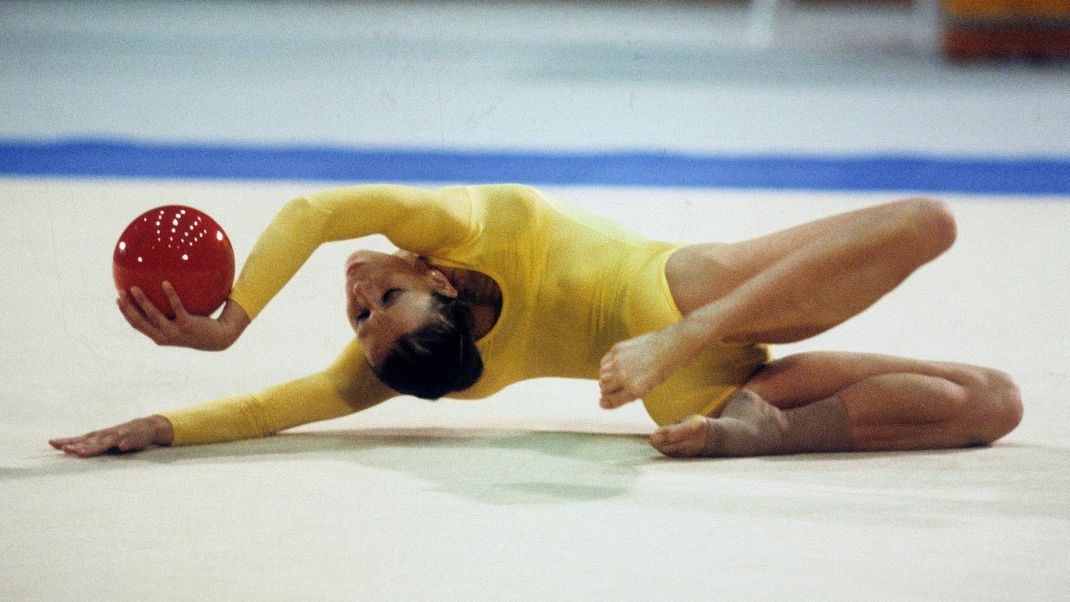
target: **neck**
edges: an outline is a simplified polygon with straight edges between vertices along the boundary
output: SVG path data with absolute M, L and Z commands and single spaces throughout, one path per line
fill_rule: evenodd
M 489 277 L 477 272 L 463 271 L 463 278 L 458 292 L 463 302 L 480 305 L 501 305 L 501 292 L 496 282 Z
M 491 330 L 499 317 L 502 305 L 502 296 L 500 287 L 493 279 L 481 272 L 456 268 L 443 268 L 435 266 L 439 271 L 443 272 L 458 292 L 460 300 L 467 305 L 472 312 L 475 320 L 474 333 L 476 339 L 482 338 Z

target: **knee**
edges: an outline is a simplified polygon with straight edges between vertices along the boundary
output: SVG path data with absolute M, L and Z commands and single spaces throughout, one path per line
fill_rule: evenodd
M 902 201 L 900 207 L 906 215 L 909 229 L 920 249 L 924 249 L 928 258 L 934 257 L 949 249 L 954 243 L 957 237 L 957 225 L 953 212 L 946 202 L 924 197 L 918 197 Z
M 992 371 L 995 384 L 993 391 L 995 398 L 995 403 L 998 409 L 998 422 L 1002 431 L 1002 436 L 1014 430 L 1021 422 L 1024 412 L 1020 391 L 1017 385 L 1009 375 L 998 371 Z
M 1021 422 L 1024 411 L 1019 388 L 1009 375 L 1001 371 L 985 368 L 980 370 L 979 378 L 974 387 L 975 406 L 980 410 L 979 421 L 980 433 L 984 443 L 992 443 L 1014 430 Z

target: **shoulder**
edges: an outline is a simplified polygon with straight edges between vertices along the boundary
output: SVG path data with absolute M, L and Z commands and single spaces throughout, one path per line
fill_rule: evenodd
M 486 184 L 466 187 L 473 202 L 478 202 L 513 205 L 522 205 L 535 207 L 547 204 L 544 194 L 536 188 L 519 184 Z
M 531 223 L 543 220 L 553 213 L 552 205 L 541 191 L 528 186 L 514 184 L 475 185 L 467 188 L 472 205 L 473 216 L 489 224 L 492 223 L 499 227 L 506 225 L 534 225 Z

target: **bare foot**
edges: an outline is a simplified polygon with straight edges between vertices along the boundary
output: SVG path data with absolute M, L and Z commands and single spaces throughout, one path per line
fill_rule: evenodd
M 674 457 L 692 457 L 700 455 L 706 443 L 710 419 L 696 414 L 687 417 L 678 423 L 661 427 L 651 435 L 650 441 L 653 447 L 667 456 Z
M 695 353 L 686 348 L 678 339 L 675 329 L 670 327 L 618 343 L 602 358 L 600 371 L 601 407 L 611 409 L 642 397 L 694 358 Z
M 749 391 L 741 390 L 734 395 L 725 406 L 720 418 L 711 418 L 699 415 L 692 415 L 675 424 L 661 427 L 651 436 L 651 444 L 663 454 L 673 457 L 709 456 L 714 457 L 743 457 L 784 453 L 784 439 L 788 424 L 784 413 Z

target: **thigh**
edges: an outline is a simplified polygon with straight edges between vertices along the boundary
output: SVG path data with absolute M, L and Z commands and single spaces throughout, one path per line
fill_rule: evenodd
M 711 243 L 686 246 L 676 251 L 666 264 L 665 273 L 676 304 L 685 315 L 724 296 L 751 278 L 813 241 L 835 235 L 844 229 L 887 219 L 890 214 L 900 209 L 907 200 L 894 203 L 871 207 L 832 216 L 753 239 L 736 243 Z
M 830 397 L 859 382 L 878 376 L 896 374 L 906 374 L 935 377 L 971 389 L 981 386 L 986 377 L 984 369 L 962 364 L 930 361 L 875 354 L 836 352 L 814 352 L 793 355 L 768 363 L 743 386 L 779 408 L 792 408 Z

